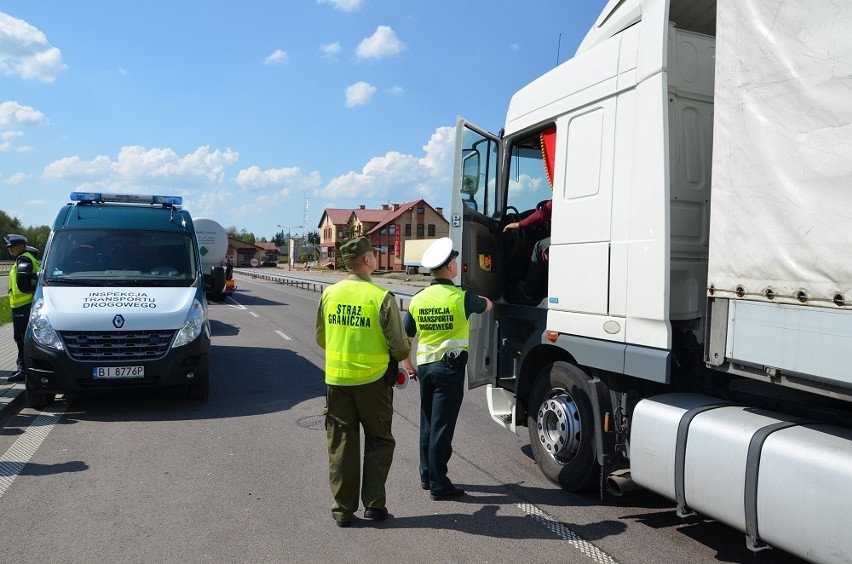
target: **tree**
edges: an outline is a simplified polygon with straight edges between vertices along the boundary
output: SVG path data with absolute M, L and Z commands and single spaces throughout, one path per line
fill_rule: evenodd
M 307 233 L 306 236 L 307 243 L 311 245 L 319 245 L 321 241 L 319 231 L 315 230 Z
M 19 234 L 27 238 L 27 244 L 38 249 L 43 252 L 50 233 L 50 226 L 24 227 L 18 218 L 11 217 L 0 209 L 0 235 L 4 235 L 12 233 Z M 11 257 L 4 247 L 4 251 L 2 257 L 10 259 Z

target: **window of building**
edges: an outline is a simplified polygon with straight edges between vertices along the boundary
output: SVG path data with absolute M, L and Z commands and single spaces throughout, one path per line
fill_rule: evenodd
M 418 206 L 417 209 L 417 213 L 418 215 L 422 215 L 425 214 L 425 207 L 423 206 Z
M 388 231 L 389 235 L 394 236 L 396 235 L 396 225 L 394 224 L 390 224 L 388 227 Z
M 423 237 L 424 235 L 424 225 L 422 224 L 418 224 L 416 229 L 417 237 Z
M 430 224 L 426 227 L 428 227 L 428 236 L 430 237 L 434 237 L 436 233 L 436 228 L 435 224 Z
M 405 228 L 404 233 L 406 237 L 410 237 L 412 232 L 411 228 L 411 224 L 405 224 Z

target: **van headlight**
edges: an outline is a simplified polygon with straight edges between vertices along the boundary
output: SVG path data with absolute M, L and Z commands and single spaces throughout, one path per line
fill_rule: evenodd
M 202 304 L 195 298 L 191 306 L 186 319 L 183 325 L 179 331 L 172 347 L 176 348 L 190 343 L 199 337 L 205 325 L 206 311 Z
M 64 346 L 58 334 L 53 328 L 44 310 L 44 299 L 39 299 L 33 305 L 31 310 L 30 321 L 33 339 L 36 343 L 42 347 L 59 351 L 64 350 Z

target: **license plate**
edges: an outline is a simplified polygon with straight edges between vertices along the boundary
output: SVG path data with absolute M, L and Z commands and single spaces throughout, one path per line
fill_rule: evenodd
M 94 367 L 92 370 L 92 375 L 94 379 L 121 379 L 144 378 L 144 366 L 117 366 L 113 367 Z

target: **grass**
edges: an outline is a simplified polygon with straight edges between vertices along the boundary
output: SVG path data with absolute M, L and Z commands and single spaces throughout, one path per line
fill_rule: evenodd
M 0 296 L 0 324 L 10 323 L 12 319 L 11 313 L 11 309 L 9 303 L 8 295 L 4 296 Z

